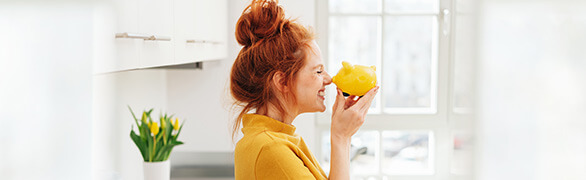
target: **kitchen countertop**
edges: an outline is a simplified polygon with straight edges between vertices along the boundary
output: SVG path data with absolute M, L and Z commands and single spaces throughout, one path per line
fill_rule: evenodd
M 234 180 L 234 167 L 233 152 L 176 152 L 170 157 L 171 163 L 171 180 Z

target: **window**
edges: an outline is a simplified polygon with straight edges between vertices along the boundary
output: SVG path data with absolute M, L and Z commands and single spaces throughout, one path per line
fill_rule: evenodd
M 376 112 L 397 113 L 436 113 L 437 80 L 438 42 L 438 0 L 374 0 L 364 1 L 330 0 L 328 18 L 328 55 L 329 71 L 333 73 L 340 69 L 342 61 L 347 61 L 353 64 L 376 65 L 381 88 L 380 95 L 372 107 Z
M 454 73 L 449 71 L 453 64 L 452 41 L 455 37 L 450 30 L 454 25 L 450 23 L 452 0 L 317 0 L 318 42 L 322 50 L 322 55 L 331 75 L 335 75 L 341 67 L 341 61 L 347 61 L 353 64 L 376 65 L 378 82 L 381 88 L 372 105 L 363 127 L 352 139 L 351 160 L 351 179 L 442 179 L 451 178 L 456 171 L 460 173 L 467 164 L 460 159 L 468 157 L 465 152 L 461 152 L 459 143 L 469 138 L 464 131 L 453 132 L 454 126 L 450 119 L 455 113 L 454 107 L 468 105 L 467 99 L 458 95 L 467 95 L 466 88 L 458 82 L 459 90 L 454 90 Z M 329 173 L 330 134 L 329 130 L 331 110 L 317 115 L 317 134 L 321 135 L 318 158 L 322 167 Z M 333 105 L 336 89 L 330 88 L 326 99 L 329 106 Z M 458 122 L 465 121 L 465 116 L 458 116 Z M 466 81 L 465 77 L 457 81 Z

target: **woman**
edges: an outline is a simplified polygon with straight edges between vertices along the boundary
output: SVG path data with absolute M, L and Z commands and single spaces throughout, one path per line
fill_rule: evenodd
M 323 112 L 326 108 L 324 104 L 325 86 L 331 84 L 331 77 L 325 72 L 320 50 L 314 39 L 314 34 L 301 25 L 286 19 L 283 10 L 276 2 L 268 0 L 254 0 L 244 11 L 236 24 L 236 39 L 243 47 L 236 59 L 231 71 L 231 93 L 238 105 L 242 106 L 234 125 L 233 136 L 242 122 L 243 138 L 237 143 L 235 151 L 235 179 L 349 179 L 349 159 L 350 139 L 362 124 L 378 87 L 374 88 L 361 98 L 351 96 L 346 99 L 338 88 L 331 123 L 331 168 L 329 176 L 326 175 L 300 136 L 294 133 L 296 128 L 290 124 L 298 114 L 310 112 Z

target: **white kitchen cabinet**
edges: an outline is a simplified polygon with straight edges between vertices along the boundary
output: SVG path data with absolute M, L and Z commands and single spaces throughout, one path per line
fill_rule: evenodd
M 155 0 L 111 0 L 104 3 L 95 10 L 94 45 L 94 72 L 99 73 L 115 72 L 146 68 L 164 68 L 168 66 L 220 59 L 227 57 L 226 43 L 227 39 L 227 0 L 167 0 L 163 1 Z
M 138 3 L 138 23 L 138 30 L 141 34 L 145 34 L 152 37 L 150 40 L 144 40 L 141 46 L 141 50 L 139 54 L 140 64 L 140 68 L 145 68 L 169 65 L 172 63 L 174 57 L 173 46 L 173 1 L 169 0 L 140 0 Z
M 174 27 L 175 53 L 175 59 L 174 64 L 180 64 L 221 59 L 227 56 L 226 42 L 227 40 L 227 0 L 174 0 L 174 13 L 175 23 Z
M 93 40 L 94 52 L 94 72 L 99 73 L 119 71 L 134 68 L 139 66 L 139 54 L 143 39 L 131 38 L 138 33 L 138 0 L 113 0 L 104 2 L 95 6 L 94 11 L 94 35 Z M 116 38 L 115 36 L 120 33 L 126 33 L 131 36 L 124 38 Z
M 115 65 L 116 65 L 114 70 L 122 70 L 129 69 L 135 67 L 139 65 L 139 54 L 141 46 L 144 40 L 140 39 L 132 38 L 113 38 L 114 40 L 113 44 L 112 44 L 115 48 L 115 55 L 116 59 L 113 59 Z M 138 33 L 138 6 L 136 5 L 140 0 L 116 0 L 113 1 L 115 16 L 115 32 L 112 34 L 119 33 Z

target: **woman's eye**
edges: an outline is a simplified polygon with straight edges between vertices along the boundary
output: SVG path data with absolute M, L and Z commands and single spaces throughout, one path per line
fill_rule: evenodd
M 324 72 L 320 70 L 321 71 L 317 71 L 318 74 L 320 74 Z

